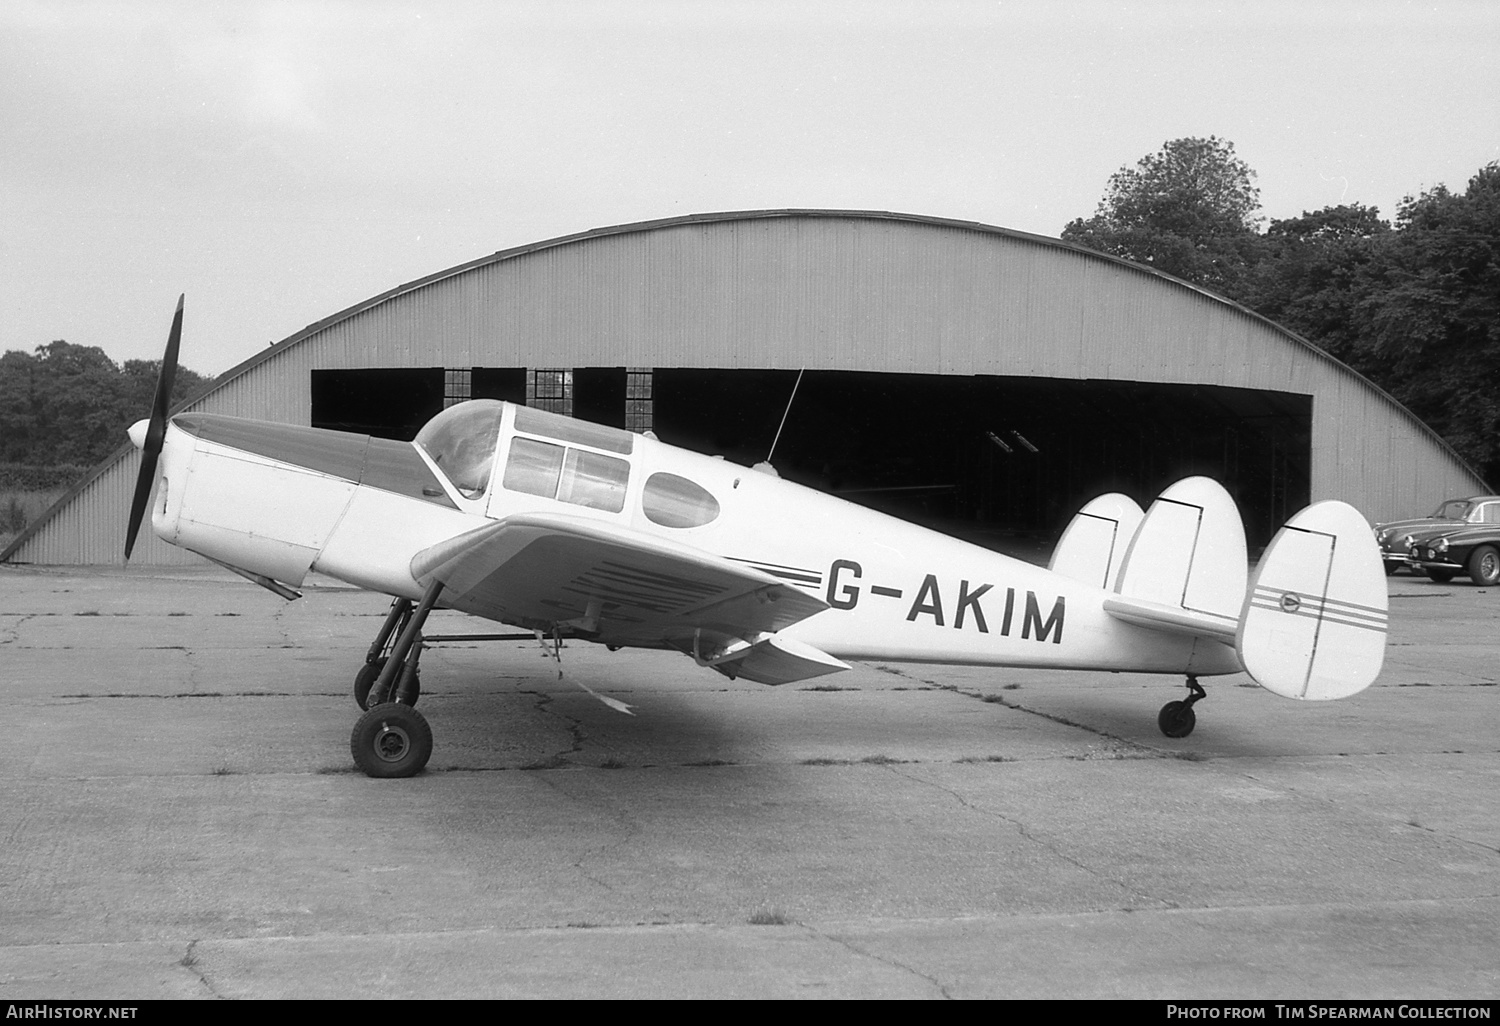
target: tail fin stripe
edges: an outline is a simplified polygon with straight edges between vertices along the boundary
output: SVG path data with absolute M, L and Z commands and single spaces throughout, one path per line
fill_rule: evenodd
M 1366 614 L 1384 619 L 1388 616 L 1386 609 L 1328 597 L 1319 598 L 1296 593 L 1303 603 L 1319 602 L 1328 607 L 1336 607 L 1353 615 Z M 1273 588 L 1262 584 L 1255 587 L 1255 596 L 1279 603 L 1282 596 L 1288 593 L 1286 589 Z
M 1259 602 L 1252 603 L 1256 608 L 1314 620 L 1319 622 L 1347 626 L 1383 634 L 1389 631 L 1385 623 L 1368 620 L 1361 620 L 1333 615 L 1320 615 L 1316 610 L 1306 609 L 1288 613 L 1275 604 Z
M 1334 607 L 1334 603 L 1321 604 L 1311 598 L 1302 598 L 1300 607 L 1293 609 L 1284 608 L 1279 596 L 1273 597 L 1257 592 L 1251 603 L 1252 607 L 1291 616 L 1298 616 L 1386 633 L 1388 626 L 1387 617 L 1375 611 L 1368 613 Z

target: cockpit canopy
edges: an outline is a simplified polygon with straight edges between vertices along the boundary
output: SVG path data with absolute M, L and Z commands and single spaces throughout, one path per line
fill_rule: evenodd
M 413 441 L 428 454 L 461 494 L 472 499 L 482 496 L 489 484 L 504 406 L 500 400 L 475 399 L 449 407 L 429 420 Z

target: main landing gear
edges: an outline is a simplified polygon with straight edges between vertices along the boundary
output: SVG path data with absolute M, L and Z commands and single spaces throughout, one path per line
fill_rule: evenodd
M 350 741 L 351 752 L 358 767 L 369 776 L 380 778 L 412 777 L 428 763 L 433 747 L 432 732 L 424 717 L 414 707 L 420 694 L 418 666 L 423 646 L 421 630 L 444 585 L 434 580 L 415 607 L 409 599 L 396 599 L 354 682 L 355 700 L 365 712 L 354 725 Z
M 1183 738 L 1192 733 L 1196 722 L 1196 717 L 1192 707 L 1197 701 L 1206 697 L 1206 693 L 1195 676 L 1189 675 L 1186 684 L 1190 692 L 1187 700 L 1170 702 L 1163 706 L 1158 717 L 1158 727 L 1164 735 L 1171 738 Z

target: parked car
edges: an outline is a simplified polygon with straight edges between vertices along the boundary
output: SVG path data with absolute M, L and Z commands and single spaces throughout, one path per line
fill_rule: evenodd
M 1466 540 L 1461 543 L 1466 561 L 1475 547 L 1495 546 L 1494 534 L 1500 533 L 1500 496 L 1486 495 L 1444 501 L 1430 516 L 1375 525 L 1375 533 L 1387 575 L 1402 567 L 1424 572 L 1432 579 L 1445 582 L 1460 573 L 1473 573 L 1466 563 L 1454 564 L 1450 557 L 1458 554 L 1450 549 L 1458 543 L 1450 539 L 1445 546 L 1436 546 L 1437 540 L 1473 528 L 1481 531 L 1481 536 L 1472 543 Z M 1413 552 L 1418 548 L 1434 555 L 1418 557 Z M 1483 538 L 1485 527 L 1491 528 L 1489 542 Z

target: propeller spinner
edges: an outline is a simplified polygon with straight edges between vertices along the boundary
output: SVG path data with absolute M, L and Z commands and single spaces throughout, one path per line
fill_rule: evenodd
M 133 426 L 130 431 L 131 439 L 142 449 L 142 457 L 130 513 L 125 548 L 125 559 L 129 559 L 154 485 L 156 468 L 165 433 L 171 395 L 177 367 L 185 294 L 179 297 L 157 382 L 149 421 L 146 425 L 143 439 L 138 437 L 140 424 Z

